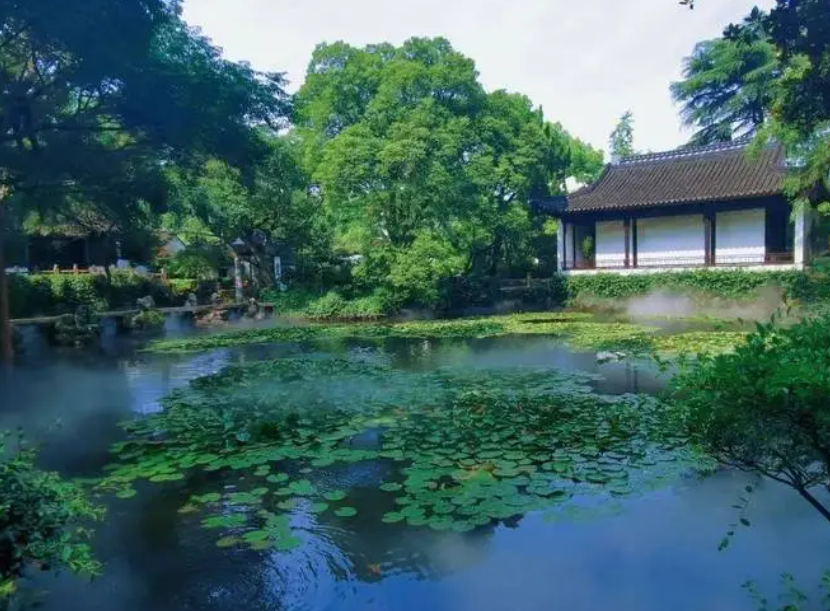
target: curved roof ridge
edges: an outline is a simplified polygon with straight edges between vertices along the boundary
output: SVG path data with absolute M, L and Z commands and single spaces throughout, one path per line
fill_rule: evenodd
M 732 141 L 715 143 L 707 145 L 691 146 L 665 151 L 633 155 L 622 158 L 616 165 L 627 165 L 637 163 L 678 159 L 701 156 L 711 153 L 730 151 L 747 148 L 753 138 L 749 137 L 743 137 Z

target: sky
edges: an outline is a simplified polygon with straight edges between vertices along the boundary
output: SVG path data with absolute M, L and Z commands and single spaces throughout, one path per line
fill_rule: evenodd
M 692 11 L 675 0 L 442 0 L 184 0 L 185 21 L 202 29 L 233 61 L 246 60 L 257 70 L 285 72 L 293 92 L 301 85 L 312 51 L 318 43 L 342 40 L 356 46 L 382 42 L 400 43 L 413 36 L 444 36 L 456 49 L 475 61 L 483 84 L 488 90 L 501 89 L 523 93 L 543 108 L 547 119 L 560 122 L 571 134 L 607 151 L 608 138 L 619 117 L 629 108 L 634 114 L 635 148 L 641 151 L 659 151 L 672 149 L 686 142 L 691 132 L 681 127 L 677 106 L 671 100 L 669 84 L 681 76 L 682 62 L 698 41 L 719 36 L 727 24 L 740 20 L 756 5 L 769 9 L 774 0 L 697 0 Z

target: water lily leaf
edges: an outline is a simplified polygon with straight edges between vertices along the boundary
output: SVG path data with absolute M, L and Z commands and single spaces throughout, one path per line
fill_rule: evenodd
M 190 503 L 197 503 L 202 504 L 218 502 L 221 498 L 221 494 L 216 492 L 212 492 L 199 496 L 195 495 L 190 498 Z
M 334 513 L 339 517 L 346 518 L 350 517 L 354 517 L 358 513 L 356 509 L 348 506 L 344 506 L 337 509 Z
M 394 523 L 398 523 L 405 520 L 406 516 L 401 513 L 397 512 L 389 512 L 384 514 L 382 518 L 382 522 L 391 524 Z
M 279 551 L 289 551 L 298 547 L 302 546 L 302 540 L 293 536 L 289 535 L 280 537 L 273 542 L 273 547 Z
M 385 483 L 380 486 L 380 490 L 388 492 L 400 491 L 404 487 L 399 483 L 389 482 L 391 483 Z
M 268 530 L 255 530 L 254 531 L 250 531 L 242 535 L 242 540 L 248 543 L 265 540 L 271 536 Z
M 129 488 L 124 489 L 120 490 L 116 493 L 116 497 L 120 499 L 129 499 L 135 497 L 137 493 L 136 489 Z
M 220 538 L 216 542 L 216 546 L 220 548 L 227 548 L 232 547 L 236 545 L 240 542 L 239 538 L 234 536 L 228 536 Z
M 311 511 L 318 514 L 327 511 L 330 507 L 328 503 L 324 502 L 318 502 L 311 505 Z
M 266 481 L 273 484 L 278 484 L 286 482 L 289 480 L 289 476 L 284 473 L 279 473 L 275 474 L 271 474 L 266 477 Z
M 235 513 L 233 514 L 212 516 L 204 519 L 201 524 L 206 528 L 231 528 L 245 525 L 247 521 L 246 515 Z
M 335 491 L 330 491 L 323 494 L 323 496 L 326 500 L 334 502 L 340 501 L 345 499 L 347 495 L 346 492 L 339 490 L 333 490 Z

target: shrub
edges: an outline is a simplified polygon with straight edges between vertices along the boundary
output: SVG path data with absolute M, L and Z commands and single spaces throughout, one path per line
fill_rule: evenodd
M 172 305 L 174 301 L 172 290 L 153 277 L 141 275 L 128 270 L 111 272 L 110 279 L 101 274 L 52 274 L 14 275 L 9 276 L 10 311 L 13 318 L 71 313 L 81 306 L 85 306 L 94 311 L 134 307 L 137 299 L 151 294 L 158 306 Z
M 348 318 L 358 320 L 378 319 L 396 312 L 399 308 L 399 306 L 390 292 L 383 289 L 378 289 L 369 296 L 361 297 L 346 302 L 342 308 L 340 316 L 344 318 Z
M 801 321 L 787 329 L 772 323 L 761 325 L 733 353 L 716 356 L 702 356 L 682 369 L 673 380 L 672 394 L 685 427 L 700 444 L 724 463 L 761 474 L 791 486 L 830 521 L 830 507 L 824 505 L 812 495 L 811 488 L 818 485 L 830 491 L 830 332 L 830 316 Z
M 645 294 L 658 290 L 674 291 L 687 294 L 740 300 L 753 298 L 759 289 L 770 284 L 782 287 L 787 300 L 811 301 L 821 299 L 830 299 L 830 284 L 821 274 L 812 274 L 799 271 L 771 272 L 754 272 L 739 270 L 696 270 L 687 272 L 664 272 L 649 274 L 627 275 L 604 273 L 593 275 L 567 276 L 568 295 L 571 301 L 589 297 L 617 300 Z
M 100 570 L 100 565 L 92 556 L 88 541 L 90 531 L 83 527 L 83 522 L 102 518 L 103 510 L 91 504 L 82 490 L 76 485 L 62 479 L 55 473 L 43 472 L 35 467 L 36 452 L 19 441 L 16 449 L 8 448 L 9 433 L 0 433 L 0 604 L 14 593 L 17 581 L 30 569 L 51 570 L 67 569 L 78 574 L 96 575 Z
M 320 296 L 319 291 L 301 287 L 294 287 L 285 291 L 277 289 L 269 289 L 263 290 L 259 296 L 259 301 L 274 304 L 275 313 L 280 314 L 295 314 L 300 315 L 305 313 L 312 302 L 316 301 Z
M 306 314 L 309 318 L 316 319 L 321 319 L 336 318 L 340 316 L 347 302 L 337 292 L 331 291 L 330 292 L 309 304 L 306 309 Z
M 202 280 L 211 280 L 219 277 L 219 269 L 222 262 L 219 253 L 207 249 L 191 247 L 179 252 L 166 263 L 167 274 L 172 278 L 182 278 Z

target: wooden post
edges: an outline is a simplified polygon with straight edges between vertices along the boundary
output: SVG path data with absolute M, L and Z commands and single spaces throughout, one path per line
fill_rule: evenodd
M 637 221 L 636 217 L 631 219 L 632 243 L 632 253 L 633 267 L 636 268 L 638 267 L 638 232 Z
M 562 250 L 561 257 L 562 255 L 561 269 L 564 271 L 568 269 L 567 262 L 567 242 L 568 234 L 567 230 L 568 224 L 563 219 L 562 226 Z
M 627 218 L 624 221 L 624 253 L 625 251 L 624 265 L 625 269 L 630 267 L 630 253 L 631 223 L 631 219 Z
M 0 363 L 10 367 L 13 362 L 13 350 L 9 303 L 9 288 L 4 255 L 5 217 L 6 200 L 8 196 L 8 187 L 0 185 Z
M 75 263 L 74 265 L 73 263 L 72 271 L 73 275 L 78 275 L 79 271 L 79 269 L 77 263 Z
M 52 269 L 52 273 L 57 274 L 61 273 L 60 272 L 59 267 L 57 264 L 54 264 Z
M 710 211 L 704 212 L 704 245 L 705 253 L 704 262 L 707 267 L 715 265 L 715 223 L 714 214 Z

